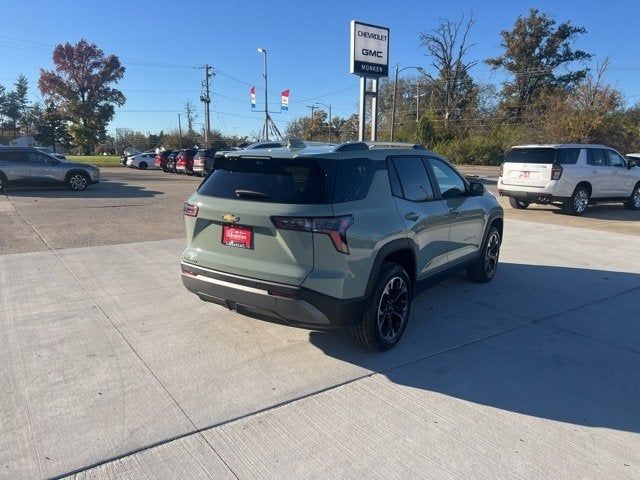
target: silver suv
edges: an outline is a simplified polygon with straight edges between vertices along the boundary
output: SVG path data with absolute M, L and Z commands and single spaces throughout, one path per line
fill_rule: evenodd
M 65 183 L 71 190 L 78 191 L 86 189 L 88 185 L 100 182 L 100 171 L 98 167 L 89 164 L 75 163 L 59 159 L 32 147 L 0 147 L 0 191 L 4 190 L 7 185 L 25 183 Z
M 350 327 L 355 339 L 367 349 L 386 350 L 397 344 L 406 327 L 416 283 L 453 268 L 466 268 L 469 278 L 480 283 L 491 280 L 496 272 L 503 229 L 503 212 L 495 197 L 480 183 L 470 183 L 444 158 L 419 146 L 352 142 L 337 145 L 311 146 L 294 143 L 295 148 L 236 151 L 216 159 L 213 171 L 184 206 L 188 245 L 181 256 L 183 286 L 204 300 L 217 303 L 244 314 L 311 328 Z

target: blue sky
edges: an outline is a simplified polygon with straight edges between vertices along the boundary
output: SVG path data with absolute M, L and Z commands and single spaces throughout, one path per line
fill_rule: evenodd
M 430 62 L 418 45 L 418 32 L 432 29 L 441 17 L 454 18 L 473 13 L 476 23 L 470 38 L 476 44 L 469 58 L 481 60 L 499 54 L 500 31 L 511 27 L 516 17 L 534 6 L 560 21 L 568 20 L 589 30 L 577 43 L 578 47 L 596 55 L 595 60 L 601 60 L 608 55 L 613 63 L 607 79 L 624 92 L 629 103 L 640 101 L 640 39 L 636 21 L 640 16 L 639 0 L 593 1 L 589 0 L 539 1 L 534 4 L 513 0 L 428 2 L 408 1 L 253 1 L 235 2 L 175 0 L 114 0 L 107 2 L 60 0 L 50 2 L 24 0 L 5 2 L 0 33 L 0 83 L 8 86 L 20 72 L 30 79 L 32 101 L 39 99 L 37 80 L 40 68 L 52 68 L 51 51 L 55 44 L 84 38 L 121 58 L 127 70 L 120 87 L 127 97 L 127 103 L 117 113 L 110 130 L 120 127 L 152 132 L 177 128 L 177 115 L 188 98 L 197 104 L 200 123 L 204 120 L 199 97 L 202 72 L 192 66 L 209 63 L 218 71 L 213 81 L 212 127 L 230 134 L 247 134 L 260 130 L 262 117 L 249 109 L 249 86 L 255 84 L 258 90 L 258 107 L 262 101 L 262 58 L 256 47 L 266 47 L 269 57 L 270 105 L 278 107 L 280 90 L 291 88 L 290 112 L 273 116 L 282 130 L 288 121 L 309 112 L 307 106 L 317 101 L 333 105 L 334 115 L 346 116 L 356 111 L 358 95 L 358 78 L 348 73 L 349 20 L 353 19 L 390 27 L 390 64 L 429 66 Z M 472 72 L 479 81 L 498 83 L 504 78 L 480 63 Z

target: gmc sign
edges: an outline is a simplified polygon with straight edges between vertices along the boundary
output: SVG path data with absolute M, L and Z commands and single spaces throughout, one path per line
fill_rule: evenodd
M 352 21 L 351 26 L 350 72 L 359 76 L 372 77 L 384 77 L 388 76 L 389 37 L 389 28 Z

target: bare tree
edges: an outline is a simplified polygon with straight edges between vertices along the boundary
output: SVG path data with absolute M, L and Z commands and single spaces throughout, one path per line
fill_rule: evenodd
M 475 87 L 473 80 L 469 74 L 469 70 L 479 62 L 466 60 L 469 51 L 475 44 L 469 43 L 468 35 L 475 22 L 472 17 L 467 21 L 463 16 L 458 22 L 441 18 L 439 26 L 430 31 L 419 33 L 420 44 L 427 49 L 427 56 L 432 57 L 432 65 L 435 69 L 435 74 L 426 73 L 427 80 L 433 89 L 446 126 L 448 127 L 450 119 L 455 116 L 470 103 L 474 95 Z
M 194 131 L 193 127 L 198 115 L 197 115 L 195 107 L 191 100 L 187 100 L 185 104 L 184 110 L 184 114 L 186 118 L 187 124 L 187 131 L 190 145 L 193 145 Z

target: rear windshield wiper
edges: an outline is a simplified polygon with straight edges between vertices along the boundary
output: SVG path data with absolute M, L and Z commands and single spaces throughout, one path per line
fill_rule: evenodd
M 250 190 L 235 189 L 235 193 L 237 197 L 247 197 L 258 198 L 267 199 L 271 198 L 271 196 L 262 192 Z

